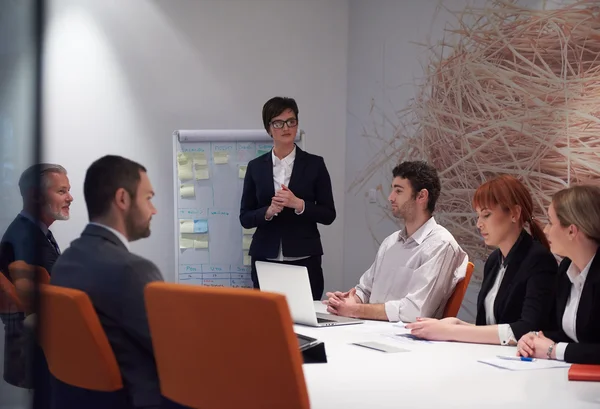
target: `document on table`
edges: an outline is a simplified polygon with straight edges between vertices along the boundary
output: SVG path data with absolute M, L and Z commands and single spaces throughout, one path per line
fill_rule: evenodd
M 559 361 L 542 359 L 536 359 L 532 361 L 526 361 L 505 359 L 497 357 L 490 358 L 477 360 L 479 362 L 500 368 L 515 371 L 535 370 L 557 368 L 567 368 L 571 366 L 571 364 Z

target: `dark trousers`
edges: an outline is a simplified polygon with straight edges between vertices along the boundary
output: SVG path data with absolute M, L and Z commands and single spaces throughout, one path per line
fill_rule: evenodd
M 311 256 L 304 259 L 293 261 L 276 261 L 252 257 L 251 278 L 255 289 L 260 289 L 255 264 L 256 261 L 262 261 L 278 263 L 290 265 L 302 266 L 307 268 L 313 300 L 321 300 L 324 289 L 324 280 L 322 266 L 321 267 L 322 256 Z

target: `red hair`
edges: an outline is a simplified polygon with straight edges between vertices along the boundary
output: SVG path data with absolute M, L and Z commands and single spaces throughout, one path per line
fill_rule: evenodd
M 505 211 L 513 210 L 517 206 L 521 208 L 520 218 L 518 222 L 522 228 L 528 222 L 533 237 L 543 244 L 546 248 L 550 248 L 548 241 L 542 229 L 537 222 L 533 218 L 533 201 L 531 195 L 523 183 L 513 176 L 507 175 L 501 175 L 482 184 L 476 191 L 472 201 L 472 205 L 474 209 L 478 208 L 482 209 L 486 208 L 490 209 L 499 206 Z

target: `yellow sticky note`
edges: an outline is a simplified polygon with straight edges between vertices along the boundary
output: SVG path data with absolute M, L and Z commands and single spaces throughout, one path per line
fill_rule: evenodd
M 194 221 L 191 219 L 181 219 L 180 221 L 179 219 L 180 225 L 180 234 L 187 233 L 194 233 Z
M 242 247 L 243 250 L 248 250 L 250 247 L 252 241 L 252 237 L 250 236 L 243 236 Z
M 192 169 L 192 162 L 188 162 L 184 164 L 178 164 L 178 176 L 179 180 L 188 180 L 193 178 Z
M 247 166 L 245 165 L 240 165 L 239 168 L 238 174 L 239 178 L 244 179 L 246 174 L 247 168 Z
M 209 171 L 208 166 L 195 165 L 195 170 L 196 180 L 204 180 L 209 179 Z
M 194 248 L 197 249 L 206 249 L 209 247 L 208 242 L 207 240 L 203 239 L 199 240 L 194 240 Z
M 177 155 L 178 163 L 179 165 L 183 165 L 188 163 L 189 161 L 189 157 L 186 153 L 180 152 Z
M 247 253 L 249 252 L 244 252 L 243 263 L 243 265 L 248 266 L 252 265 L 251 264 L 251 256 Z
M 195 189 L 194 185 L 189 184 L 191 185 L 181 185 L 180 190 L 181 199 L 182 198 L 194 198 L 195 196 Z
M 185 249 L 194 248 L 194 240 L 181 237 L 180 238 L 180 249 Z
M 208 164 L 207 158 L 205 153 L 203 152 L 194 152 L 192 155 L 194 166 L 207 166 Z
M 252 235 L 256 232 L 256 228 L 247 229 L 243 228 L 242 227 L 242 231 L 243 235 Z
M 227 152 L 214 152 L 213 155 L 213 159 L 215 164 L 226 164 L 228 163 L 229 155 Z

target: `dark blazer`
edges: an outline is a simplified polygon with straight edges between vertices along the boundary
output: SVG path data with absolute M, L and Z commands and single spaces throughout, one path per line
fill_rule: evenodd
M 250 161 L 247 167 L 241 202 L 240 221 L 244 228 L 257 228 L 249 252 L 254 258 L 273 258 L 277 257 L 281 243 L 284 256 L 295 257 L 322 255 L 323 251 L 317 223 L 328 225 L 335 220 L 336 214 L 330 177 L 322 157 L 306 153 L 296 146 L 296 156 L 288 188 L 299 198 L 305 201 L 305 211 L 300 215 L 296 215 L 294 209 L 286 208 L 270 221 L 265 221 L 265 215 L 274 195 L 273 168 L 272 152 L 270 152 Z
M 163 281 L 161 273 L 152 262 L 129 252 L 123 243 L 110 231 L 100 226 L 88 225 L 79 238 L 72 242 L 70 247 L 64 252 L 55 265 L 50 284 L 81 290 L 89 296 L 114 352 L 124 380 L 124 384 L 134 407 L 159 406 L 161 401 L 160 390 L 144 301 L 144 289 L 147 284 L 154 281 Z
M 27 218 L 19 214 L 8 227 L 0 242 L 0 274 L 3 274 L 12 281 L 7 267 L 14 261 L 21 260 L 31 265 L 37 265 L 43 267 L 50 273 L 59 255 L 55 248 L 48 240 L 39 226 Z M 31 371 L 27 366 L 31 356 L 31 352 L 23 322 L 25 313 L 15 311 L 0 314 L 0 318 L 4 325 L 5 338 L 4 359 L 4 368 L 3 377 L 7 383 L 24 388 L 32 388 L 34 382 Z M 36 346 L 35 353 L 40 353 L 42 358 L 35 360 L 37 377 L 47 373 L 47 366 L 44 361 L 41 353 Z M 41 387 L 36 388 L 42 397 Z
M 42 231 L 40 227 L 25 217 L 19 214 L 9 226 L 4 234 L 0 243 L 0 270 L 9 278 L 8 265 L 17 260 L 22 260 L 29 264 L 43 267 L 50 273 L 59 255 L 55 248 L 48 240 Z
M 494 313 L 497 324 L 509 324 L 517 340 L 530 331 L 538 330 L 549 322 L 549 316 L 555 296 L 557 269 L 557 261 L 550 251 L 539 242 L 534 239 L 524 230 L 506 258 L 507 267 L 494 303 Z M 496 249 L 488 258 L 485 265 L 482 285 L 478 296 L 476 325 L 486 325 L 486 313 L 484 305 L 484 300 L 493 286 L 499 271 L 502 257 L 500 250 Z
M 564 342 L 569 343 L 565 351 L 565 361 L 570 363 L 593 364 L 600 364 L 600 248 L 594 257 L 583 288 L 577 311 L 576 328 L 578 343 L 568 337 L 562 329 L 562 320 L 570 294 L 572 284 L 566 273 L 571 263 L 570 259 L 564 258 L 559 267 L 558 288 L 553 312 L 551 316 L 553 320 L 554 330 L 544 331 L 544 335 L 556 342 Z

